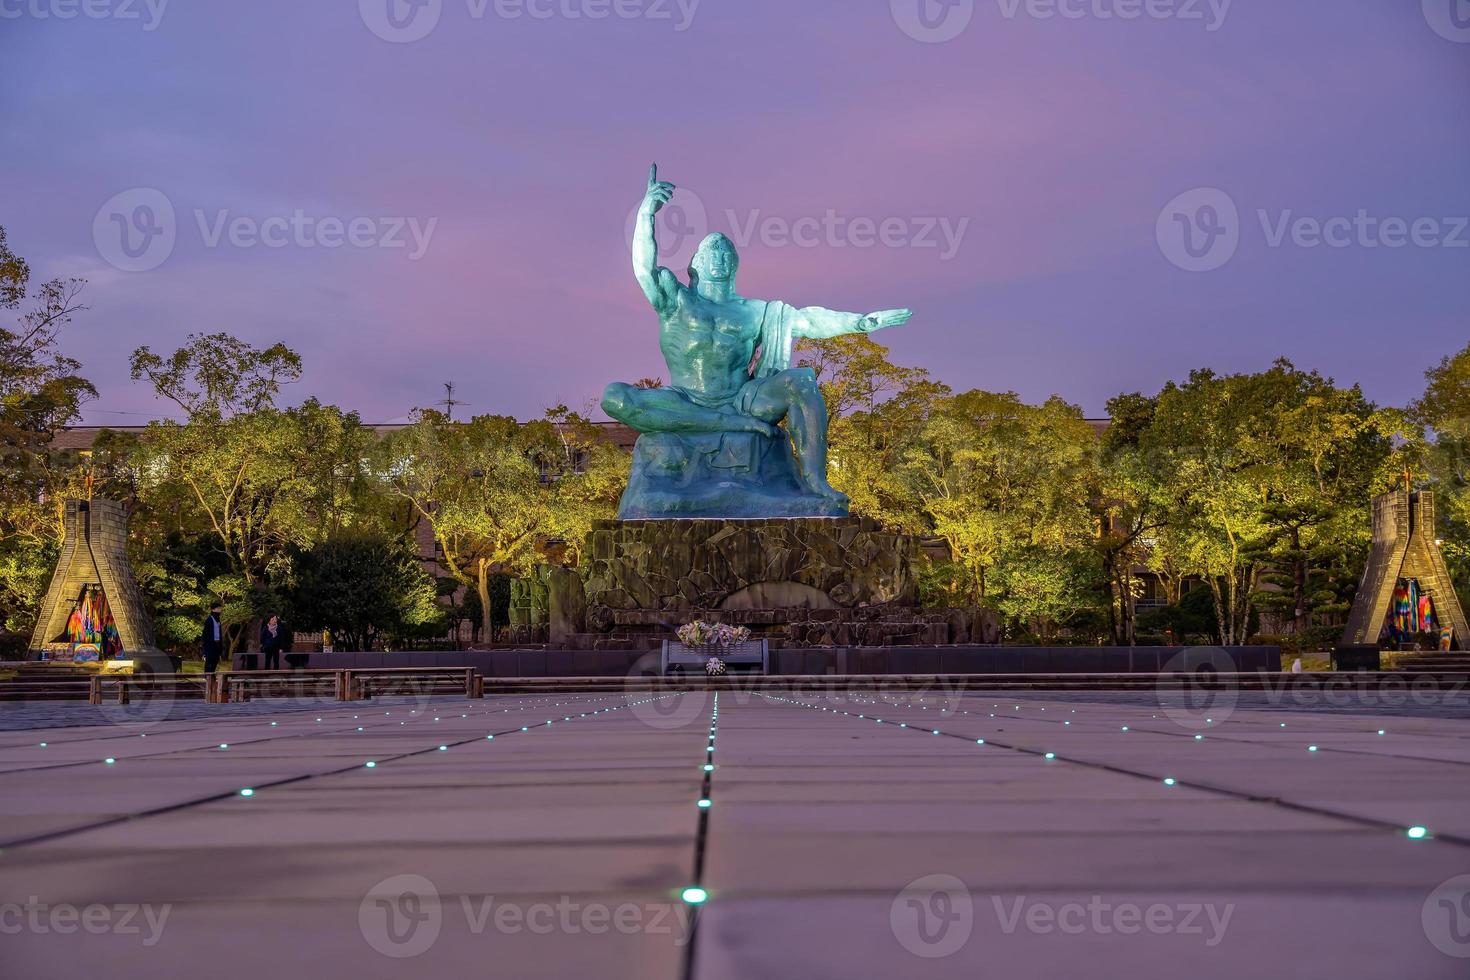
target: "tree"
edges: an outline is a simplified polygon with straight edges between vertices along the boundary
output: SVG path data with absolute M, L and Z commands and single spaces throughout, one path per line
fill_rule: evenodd
M 299 407 L 280 409 L 273 404 L 281 384 L 299 374 L 299 357 L 279 344 L 261 351 L 226 335 L 191 336 L 189 344 L 165 361 L 142 347 L 133 356 L 133 377 L 148 380 L 160 396 L 173 401 L 188 414 L 184 422 L 152 422 L 136 446 L 140 498 L 154 516 L 165 515 L 178 533 L 206 535 L 226 559 L 230 575 L 212 580 L 210 592 L 239 602 L 238 617 L 227 607 L 228 617 L 240 626 L 272 603 L 272 584 L 289 580 L 292 555 L 356 520 L 370 486 L 366 467 L 372 438 L 356 414 L 309 399 Z M 231 649 L 236 648 L 246 632 L 240 628 L 231 630 Z
M 543 472 L 560 467 L 564 450 L 555 428 L 546 420 L 523 425 L 506 416 L 479 416 L 467 422 L 452 422 L 440 412 L 420 409 L 411 424 L 382 442 L 376 467 L 391 491 L 410 505 L 417 520 L 428 523 L 433 533 L 439 562 L 451 577 L 479 594 L 484 636 L 493 638 L 491 579 L 496 572 L 524 572 L 533 564 L 538 536 L 555 529 L 553 480 L 543 478 Z
M 48 582 L 61 537 L 60 497 L 64 486 L 75 482 L 76 456 L 57 453 L 50 448 L 55 432 L 79 418 L 81 406 L 97 393 L 91 384 L 79 376 L 80 363 L 60 352 L 60 331 L 85 307 L 79 301 L 84 279 L 52 279 L 31 291 L 29 265 L 9 248 L 4 228 L 0 226 L 0 315 L 7 316 L 28 307 L 10 326 L 0 324 L 0 628 L 26 632 L 33 626 L 35 609 Z
M 1389 432 L 1395 421 L 1366 401 L 1358 389 L 1341 389 L 1315 372 L 1302 372 L 1283 358 L 1261 373 L 1220 376 L 1209 370 L 1193 371 L 1185 384 L 1169 383 L 1155 399 L 1153 416 L 1137 439 L 1150 475 L 1162 490 L 1164 525 L 1150 549 L 1149 564 L 1181 575 L 1196 576 L 1210 588 L 1223 644 L 1246 643 L 1256 614 L 1264 607 L 1280 607 L 1292 616 L 1299 633 L 1307 629 L 1315 602 L 1335 612 L 1341 597 L 1318 591 L 1327 560 L 1342 560 L 1344 541 L 1366 545 L 1368 503 L 1373 489 L 1384 487 L 1393 450 Z
M 950 601 L 999 607 L 1002 602 L 1015 625 L 1045 633 L 1058 623 L 1057 604 L 1044 597 L 1075 593 L 1074 585 L 1055 580 L 1046 587 L 1024 578 L 1019 569 L 1029 564 L 1075 581 L 1074 573 L 1083 552 L 1091 549 L 1095 524 L 1088 508 L 1087 488 L 1095 484 L 1096 436 L 1079 409 L 1055 397 L 1040 406 L 1025 405 L 1016 394 L 971 391 L 935 400 L 918 440 L 904 455 L 904 475 L 918 495 L 935 533 L 944 539 L 960 573 Z M 997 567 L 1008 569 L 992 582 Z
M 1095 608 L 1098 570 L 1090 552 L 1080 544 L 1069 548 L 1041 545 L 1021 545 L 1008 554 L 995 568 L 991 581 L 996 609 L 1012 622 L 1035 627 L 1035 632 L 1043 643 L 1052 641 L 1056 627 L 1072 625 Z
M 1137 393 L 1117 396 L 1107 404 L 1112 421 L 1099 446 L 1098 483 L 1091 496 L 1099 531 L 1096 545 L 1099 570 L 1108 593 L 1107 622 L 1114 644 L 1132 644 L 1136 638 L 1136 600 L 1140 585 L 1133 571 L 1147 561 L 1158 534 L 1165 527 L 1164 498 L 1160 481 L 1140 443 L 1157 410 L 1156 400 Z
M 1410 417 L 1432 434 L 1432 441 L 1420 441 L 1418 465 L 1425 487 L 1435 491 L 1444 541 L 1443 550 L 1463 601 L 1470 606 L 1470 345 L 1427 371 L 1425 393 L 1411 406 Z
M 165 360 L 145 346 L 135 350 L 131 358 L 132 380 L 146 380 L 159 396 L 173 402 L 183 410 L 191 421 L 203 418 L 223 418 L 273 407 L 281 386 L 299 380 L 303 368 L 300 356 L 280 342 L 263 350 L 225 333 L 189 335 L 187 343 Z
M 896 366 L 889 361 L 887 349 L 865 335 L 849 335 L 825 340 L 803 339 L 798 347 L 799 365 L 813 369 L 820 383 L 829 414 L 829 479 L 835 488 L 849 496 L 853 514 L 873 519 L 896 531 L 919 534 L 931 532 L 922 499 L 901 469 L 905 453 L 918 439 L 936 404 L 951 393 L 947 387 L 931 380 L 924 369 Z
M 614 518 L 622 494 L 627 484 L 631 463 L 630 455 L 614 443 L 603 430 L 581 415 L 559 405 L 545 413 L 557 440 L 554 451 L 542 465 L 542 481 L 550 492 L 549 515 L 545 535 L 562 543 L 570 563 L 579 564 L 586 540 L 596 522 Z
M 405 540 L 384 533 L 355 531 L 337 532 L 299 553 L 293 567 L 293 586 L 288 595 L 288 625 L 311 631 L 328 630 L 349 650 L 371 650 L 379 637 L 397 638 L 443 624 L 444 610 L 438 603 L 434 580 L 425 570 Z

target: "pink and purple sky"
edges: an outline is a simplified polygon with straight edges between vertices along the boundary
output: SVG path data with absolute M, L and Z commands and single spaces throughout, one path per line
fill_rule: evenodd
M 440 399 L 449 380 L 472 412 L 535 416 L 551 404 L 590 405 L 607 382 L 662 374 L 655 323 L 630 273 L 626 232 L 652 160 L 682 189 L 664 231 L 681 277 L 697 231 L 726 230 L 742 248 L 741 293 L 861 312 L 911 305 L 914 321 L 880 336 L 900 363 L 925 366 L 953 387 L 1014 390 L 1030 401 L 1057 393 L 1099 416 L 1113 393 L 1157 388 L 1199 366 L 1251 372 L 1282 354 L 1396 405 L 1418 394 L 1425 368 L 1470 341 L 1470 3 L 1462 0 L 815 0 L 0 0 L 1 222 L 38 277 L 86 276 L 90 306 L 64 338 L 102 394 L 85 412 L 90 424 L 138 424 L 167 410 L 126 372 L 126 355 L 139 344 L 170 352 L 192 332 L 228 331 L 262 345 L 283 340 L 306 357 L 306 376 L 296 389 L 388 422 Z

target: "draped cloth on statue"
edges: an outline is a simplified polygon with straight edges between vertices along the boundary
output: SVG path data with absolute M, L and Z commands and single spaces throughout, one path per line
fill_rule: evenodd
M 795 308 L 781 301 L 771 301 L 767 303 L 760 330 L 760 340 L 753 359 L 750 372 L 753 379 L 762 380 L 790 368 L 795 340 L 795 327 L 799 314 Z

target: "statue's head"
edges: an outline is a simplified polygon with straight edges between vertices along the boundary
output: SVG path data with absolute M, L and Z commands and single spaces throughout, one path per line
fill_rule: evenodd
M 701 243 L 691 260 L 688 271 L 691 287 L 701 281 L 730 283 L 734 281 L 739 264 L 739 257 L 733 242 L 723 234 L 717 232 L 709 235 Z

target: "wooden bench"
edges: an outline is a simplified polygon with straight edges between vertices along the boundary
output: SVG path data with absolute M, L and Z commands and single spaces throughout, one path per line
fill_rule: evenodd
M 258 696 L 310 697 L 324 699 L 343 700 L 341 670 L 283 670 L 251 671 L 218 671 L 208 677 L 207 702 L 215 704 L 247 702 Z
M 88 703 L 95 705 L 104 703 L 108 694 L 112 694 L 117 704 L 129 704 L 134 697 L 179 699 L 185 697 L 202 698 L 207 701 L 209 692 L 209 679 L 204 675 L 164 674 L 99 674 L 89 679 Z
M 39 679 L 33 678 L 0 680 L 0 701 L 82 700 L 88 697 L 89 679 L 84 677 L 59 677 L 55 679 Z
M 346 696 L 343 700 L 355 700 L 370 699 L 377 695 L 405 694 L 410 695 L 463 693 L 466 699 L 479 699 L 484 697 L 484 680 L 474 667 L 462 668 L 377 668 L 344 670 Z
M 286 671 L 227 671 L 213 674 L 207 699 L 212 703 L 246 702 L 272 691 L 283 691 L 294 697 L 329 697 L 338 701 L 353 701 L 370 699 L 376 695 L 462 694 L 469 699 L 484 698 L 484 681 L 475 668 L 368 668 Z

